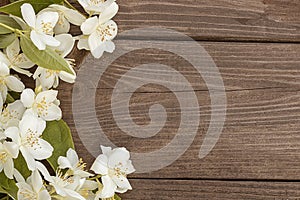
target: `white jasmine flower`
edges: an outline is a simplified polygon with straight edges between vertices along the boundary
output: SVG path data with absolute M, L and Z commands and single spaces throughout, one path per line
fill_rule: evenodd
M 83 7 L 88 14 L 92 15 L 96 14 L 100 14 L 102 12 L 107 9 L 110 9 L 107 7 L 110 7 L 114 2 L 115 4 L 115 0 L 78 0 L 79 4 Z
M 73 73 L 73 74 L 63 71 L 53 70 L 47 69 L 40 67 L 37 68 L 33 76 L 33 78 L 37 80 L 37 86 L 41 85 L 44 90 L 47 90 L 51 88 L 56 88 L 59 84 L 59 79 L 61 79 L 66 82 L 70 83 L 74 83 L 76 78 L 76 74 L 74 70 L 72 65 L 73 65 L 72 61 L 69 59 L 65 59 L 68 63 L 69 64 L 69 68 Z M 59 41 L 60 41 L 60 46 L 54 49 L 56 52 L 64 58 L 71 52 L 74 46 L 75 42 L 74 38 L 69 34 L 61 34 L 54 37 Z
M 51 177 L 51 180 L 49 180 L 51 186 L 53 186 L 57 194 L 65 198 L 62 199 L 70 199 L 75 200 L 73 199 L 85 200 L 85 198 L 79 194 L 76 190 L 80 185 L 80 181 L 81 181 L 80 177 L 76 176 L 69 176 L 68 174 L 64 174 L 60 171 L 58 171 L 56 176 L 55 177 Z
M 43 181 L 41 176 L 37 170 L 33 171 L 31 176 L 25 181 L 27 182 L 23 181 L 19 182 L 16 184 L 19 189 L 17 195 L 19 200 L 51 200 L 51 197 L 49 193 L 46 189 L 44 185 L 43 186 Z
M 126 192 L 127 190 L 131 190 L 132 188 L 127 178 L 127 175 L 134 172 L 135 170 L 133 166 L 131 161 L 129 160 L 130 156 L 129 152 L 124 148 L 116 148 L 112 150 L 110 147 L 101 146 L 102 152 L 103 154 L 99 155 L 95 161 L 91 168 L 96 174 L 102 175 L 101 179 L 103 184 L 103 188 L 96 193 L 96 198 L 109 198 L 114 196 L 115 192 L 122 193 Z
M 14 142 L 19 145 L 20 150 L 26 162 L 29 169 L 34 171 L 36 168 L 36 160 L 43 160 L 48 158 L 52 156 L 53 148 L 49 143 L 41 138 L 41 136 L 46 127 L 46 122 L 40 118 L 36 116 L 30 111 L 26 111 L 21 121 L 20 122 L 18 127 L 10 127 L 5 130 L 5 135 L 9 138 Z
M 28 25 L 29 25 L 32 30 L 31 29 L 30 37 L 35 46 L 40 50 L 44 50 L 46 49 L 46 45 L 53 46 L 59 46 L 60 43 L 53 36 L 53 30 L 55 26 L 58 21 L 59 16 L 57 12 L 48 12 L 40 13 L 42 14 L 36 16 L 33 8 L 30 4 L 26 3 L 21 6 L 21 11 L 23 18 Z
M 3 101 L 5 101 L 7 96 L 8 90 L 8 89 L 12 91 L 18 92 L 22 92 L 24 90 L 25 86 L 17 77 L 10 75 L 10 71 L 8 67 L 5 63 L 0 61 L 0 90 Z
M 68 33 L 70 29 L 70 23 L 75 25 L 79 26 L 87 19 L 82 14 L 75 10 L 67 8 L 67 7 L 61 5 L 53 4 L 47 8 L 43 10 L 38 14 L 40 14 L 44 12 L 56 12 L 59 14 L 59 18 L 57 23 L 55 27 L 54 28 L 54 33 L 57 34 Z
M 22 74 L 24 74 L 28 76 L 31 76 L 31 73 L 28 71 L 26 70 L 34 66 L 34 63 L 29 60 L 25 55 L 26 54 L 22 53 L 20 55 L 20 48 L 19 39 L 17 39 L 5 49 L 5 55 L 4 53 L 0 51 L 0 60 L 5 63 L 8 67 Z
M 86 164 L 81 160 L 83 159 L 79 159 L 77 154 L 76 151 L 70 148 L 67 152 L 67 156 L 66 157 L 60 156 L 58 159 L 59 168 L 64 169 L 69 169 L 68 174 L 71 175 L 78 176 L 81 178 L 86 178 L 90 176 L 92 176 L 92 174 L 91 174 L 86 171 L 85 170 Z
M 1 114 L 0 115 L 0 130 L 4 131 L 3 130 L 13 126 L 18 126 L 19 122 L 21 119 L 25 111 L 25 108 L 20 100 L 16 100 L 15 102 L 9 104 L 1 110 L 2 110 Z M 2 102 L 2 99 L 0 99 L 0 102 Z M 0 107 L 1 108 L 2 108 L 2 106 Z
M 27 109 L 31 109 L 34 114 L 40 117 L 46 121 L 60 120 L 62 116 L 62 112 L 58 105 L 58 102 L 57 97 L 58 91 L 54 90 L 50 90 L 41 92 L 36 95 L 32 89 L 26 89 L 22 92 L 21 97 L 21 101 L 23 104 Z
M 88 35 L 88 44 L 92 54 L 95 58 L 99 58 L 103 55 L 104 51 L 112 53 L 114 51 L 115 47 L 114 43 L 110 40 L 114 39 L 117 34 L 117 25 L 111 18 L 115 16 L 118 11 L 118 5 L 114 2 L 110 7 L 103 12 L 101 13 L 99 17 L 95 16 L 88 19 L 81 25 L 81 29 L 84 35 Z M 83 41 L 79 43 L 83 46 Z
M 7 142 L 5 141 L 4 143 L 0 143 L 0 171 L 1 173 L 4 169 L 4 173 L 9 179 L 13 179 L 14 169 L 14 164 L 13 159 L 15 159 L 18 157 L 19 149 L 18 145 L 16 143 L 12 142 Z

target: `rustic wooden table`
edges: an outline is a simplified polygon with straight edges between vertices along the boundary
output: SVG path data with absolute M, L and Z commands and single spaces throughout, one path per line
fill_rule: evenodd
M 120 197 L 127 199 L 145 200 L 160 199 L 239 199 L 283 199 L 300 199 L 300 47 L 300 0 L 294 0 L 164 0 L 118 0 L 120 11 L 115 20 L 118 24 L 120 33 L 135 28 L 143 28 L 151 26 L 167 28 L 181 32 L 192 38 L 205 48 L 215 62 L 224 82 L 227 99 L 226 119 L 222 134 L 214 148 L 205 158 L 199 159 L 198 154 L 209 125 L 211 117 L 211 101 L 208 89 L 203 79 L 188 62 L 169 52 L 155 49 L 144 49 L 131 52 L 114 61 L 105 72 L 98 83 L 95 106 L 99 123 L 109 139 L 118 146 L 125 146 L 133 152 L 150 152 L 161 148 L 170 142 L 177 133 L 181 116 L 180 104 L 171 90 L 156 84 L 149 84 L 136 90 L 130 101 L 130 110 L 133 121 L 140 125 L 146 125 L 150 122 L 149 107 L 155 103 L 162 104 L 166 109 L 168 117 L 164 128 L 155 136 L 145 139 L 131 137 L 120 129 L 114 119 L 111 107 L 111 97 L 115 86 L 121 76 L 137 65 L 147 63 L 159 63 L 167 65 L 183 74 L 193 87 L 194 91 L 185 90 L 179 91 L 187 94 L 195 92 L 200 108 L 200 123 L 197 134 L 192 144 L 184 154 L 171 165 L 150 173 L 136 174 L 130 176 L 134 190 Z M 84 145 L 77 133 L 72 113 L 72 85 L 62 83 L 60 95 L 64 118 L 72 128 L 77 148 L 84 159 L 90 163 L 93 158 Z M 133 37 L 122 38 L 129 43 L 147 39 Z M 161 38 L 177 46 L 176 38 Z M 73 52 L 74 57 L 84 56 L 85 52 Z M 90 61 L 86 60 L 85 65 Z

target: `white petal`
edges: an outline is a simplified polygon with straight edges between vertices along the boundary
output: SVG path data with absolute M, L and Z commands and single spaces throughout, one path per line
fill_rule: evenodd
M 107 156 L 106 156 L 102 154 L 98 156 L 94 162 L 91 168 L 91 170 L 95 172 L 96 174 L 107 175 L 108 173 L 108 160 Z
M 26 111 L 23 116 L 21 121 L 20 121 L 19 125 L 21 136 L 21 138 L 25 138 L 26 137 L 32 132 L 34 132 L 37 137 L 41 135 L 41 133 L 37 132 L 37 128 L 38 128 L 40 122 L 37 116 L 36 117 L 33 113 Z
M 114 17 L 117 13 L 119 9 L 119 7 L 115 2 L 113 3 L 106 9 L 100 14 L 99 19 L 100 24 L 104 23 L 108 21 Z
M 21 6 L 21 10 L 22 16 L 25 21 L 30 27 L 34 28 L 36 23 L 36 19 L 35 12 L 33 8 L 30 4 L 26 3 Z
M 28 69 L 34 66 L 35 64 L 28 59 L 25 55 L 26 54 L 21 53 L 23 54 L 18 55 L 17 59 L 15 60 L 17 60 L 14 64 L 19 67 L 23 69 Z
M 0 61 L 0 76 L 5 76 L 9 75 L 9 69 L 7 65 L 3 62 Z
M 13 179 L 14 169 L 14 164 L 13 159 L 9 158 L 8 158 L 4 164 L 4 172 L 5 174 L 9 179 Z
M 54 104 L 50 104 L 50 106 L 48 108 L 46 112 L 48 113 L 43 113 L 43 116 L 40 116 L 47 121 L 60 120 L 62 117 L 62 112 L 60 108 L 56 105 Z
M 65 189 L 65 190 L 68 195 L 68 196 L 73 197 L 73 199 L 85 200 L 87 200 L 83 197 L 78 193 L 74 191 L 69 189 Z
M 31 179 L 32 183 L 33 183 L 32 185 L 35 192 L 38 193 L 41 189 L 43 186 L 43 182 L 42 178 L 40 174 L 37 170 L 35 170 L 32 172 Z
M 20 99 L 24 106 L 25 107 L 29 108 L 32 107 L 33 102 L 34 104 L 35 95 L 34 91 L 31 89 L 24 89 L 22 93 Z
M 6 49 L 6 53 L 9 59 L 11 60 L 15 59 L 18 54 L 19 54 L 20 50 L 20 48 L 19 39 L 15 39 Z
M 24 178 L 18 170 L 14 169 L 14 178 L 16 179 L 17 183 L 25 182 L 25 179 Z
M 112 177 L 113 181 L 116 183 L 119 188 L 131 190 L 132 188 L 128 180 L 125 176 L 120 175 L 116 176 L 116 175 Z
M 43 175 L 44 179 L 48 181 L 49 182 L 53 181 L 52 177 L 51 177 L 49 172 L 45 166 L 40 162 L 36 161 L 36 167 L 41 174 Z
M 58 21 L 59 17 L 59 16 L 57 12 L 42 12 L 42 13 L 37 15 L 37 17 L 36 22 L 37 26 L 36 28 L 40 30 L 43 30 L 43 24 L 50 24 L 50 25 L 53 29 Z M 50 34 L 51 30 L 46 30 L 49 32 L 43 32 L 46 34 Z
M 40 50 L 44 50 L 46 49 L 46 45 L 39 34 L 34 30 L 32 30 L 30 34 L 30 37 L 35 46 Z
M 84 8 L 88 6 L 89 6 L 88 1 L 86 0 L 77 0 L 80 5 Z
M 70 30 L 70 24 L 66 18 L 62 16 L 61 16 L 59 20 L 59 24 L 58 22 L 54 28 L 54 33 L 57 34 L 64 34 L 69 32 Z
M 95 31 L 98 25 L 98 19 L 95 15 L 94 17 L 88 18 L 83 24 L 82 22 L 81 29 L 84 35 L 89 35 Z
M 56 100 L 58 93 L 58 91 L 56 90 L 47 90 L 49 91 L 44 91 L 39 93 L 36 97 L 36 102 L 40 102 L 44 100 L 47 102 L 45 103 L 50 103 L 54 101 L 55 100 Z
M 111 40 L 115 38 L 117 34 L 118 30 L 117 24 L 112 20 L 107 21 L 105 24 L 102 25 L 105 27 L 109 27 L 109 33 L 111 34 L 107 34 L 104 36 L 105 40 Z
M 60 79 L 66 82 L 70 83 L 74 83 L 76 79 L 76 75 L 74 75 L 71 74 L 64 71 L 61 71 L 59 74 Z M 73 73 L 75 74 L 75 72 Z
M 10 62 L 6 54 L 4 54 L 1 50 L 0 52 L 0 62 L 3 62 L 5 65 L 10 66 L 11 63 Z
M 13 142 L 4 142 L 3 145 L 4 147 L 11 156 L 12 158 L 16 159 L 18 157 L 19 151 L 19 145 L 17 143 Z
M 52 36 L 44 34 L 40 34 L 40 38 L 43 42 L 44 43 L 50 46 L 56 47 L 60 45 L 60 42 L 57 40 Z
M 103 184 L 103 188 L 101 192 L 102 193 L 101 198 L 110 198 L 114 196 L 116 188 L 118 187 L 116 185 L 109 176 L 102 176 L 101 179 Z
M 78 42 L 77 47 L 79 50 L 85 49 L 86 50 L 90 50 L 90 48 L 88 42 L 88 36 L 83 35 L 81 36 L 80 37 L 80 38 Z
M 127 162 L 129 160 L 130 156 L 129 150 L 128 152 L 125 148 L 117 148 L 115 149 L 114 149 L 109 158 L 108 165 L 111 168 L 115 168 L 120 162 L 125 161 Z
M 110 156 L 111 152 L 112 152 L 112 148 L 111 147 L 107 147 L 100 145 L 100 146 L 102 153 L 106 155 L 106 156 Z
M 67 151 L 67 157 L 70 162 L 72 166 L 76 166 L 78 164 L 79 160 L 78 156 L 75 150 L 71 148 Z
M 51 200 L 51 197 L 48 191 L 44 189 L 45 190 L 40 191 L 38 196 L 38 200 Z
M 25 85 L 17 78 L 14 76 L 7 76 L 5 79 L 6 84 L 10 90 L 17 92 L 21 92 L 25 89 Z
M 53 148 L 48 142 L 40 138 L 38 140 L 38 146 L 28 147 L 28 149 L 30 153 L 35 159 L 39 160 L 43 160 L 48 158 L 52 156 Z
M 73 39 L 72 35 L 68 34 L 59 34 L 61 35 L 56 35 L 55 38 L 57 40 L 60 42 L 60 47 L 59 45 L 56 49 L 62 57 L 66 57 L 72 50 L 74 46 L 75 42 L 74 37 Z
M 64 14 L 68 21 L 73 24 L 79 26 L 86 20 L 86 17 L 81 14 L 77 11 L 72 9 L 66 9 L 64 12 Z
M 60 156 L 58 159 L 58 163 L 60 168 L 63 169 L 69 168 L 69 169 L 73 167 L 69 160 L 65 157 Z
M 110 53 L 114 53 L 113 52 L 115 49 L 115 44 L 111 41 L 107 41 L 104 43 L 105 47 L 105 51 Z
M 11 140 L 17 144 L 20 144 L 21 140 L 20 142 L 20 137 L 19 133 L 20 133 L 19 129 L 16 127 L 10 127 L 6 129 L 4 133 L 8 138 L 13 139 Z
M 20 150 L 27 164 L 28 168 L 28 169 L 32 171 L 36 169 L 36 163 L 33 157 L 26 148 L 22 147 L 21 146 Z

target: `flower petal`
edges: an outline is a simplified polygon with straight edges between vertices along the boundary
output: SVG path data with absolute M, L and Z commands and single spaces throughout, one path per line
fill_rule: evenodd
M 21 92 L 21 96 L 20 99 L 24 106 L 25 107 L 29 108 L 32 107 L 33 102 L 34 104 L 35 95 L 34 91 L 31 89 L 24 89 L 22 93 Z
M 119 9 L 119 7 L 115 2 L 113 3 L 100 14 L 99 19 L 99 23 L 102 24 L 108 21 L 114 17 L 117 13 Z
M 107 156 L 106 156 L 102 154 L 98 156 L 94 162 L 91 168 L 91 170 L 95 172 L 96 174 L 107 175 L 108 173 L 108 160 Z
M 101 192 L 101 198 L 110 198 L 114 196 L 116 188 L 118 187 L 116 185 L 111 178 L 107 175 L 108 176 L 102 176 L 101 179 L 103 184 L 103 188 Z
M 17 78 L 14 76 L 8 76 L 5 78 L 5 82 L 9 89 L 16 92 L 21 92 L 25 89 L 25 85 Z
M 43 33 L 48 34 L 52 34 L 53 29 L 58 21 L 59 17 L 59 14 L 56 12 L 43 12 L 39 14 L 38 13 L 36 21 L 37 27 L 35 27 L 39 30 L 43 30 Z M 50 28 L 44 29 L 43 28 L 46 23 L 49 27 Z M 51 28 L 52 26 L 52 30 Z
M 35 28 L 36 23 L 36 19 L 35 12 L 33 8 L 30 3 L 26 3 L 21 6 L 21 10 L 22 16 L 25 21 L 30 27 Z
M 35 46 L 40 50 L 44 50 L 46 49 L 46 45 L 42 39 L 41 36 L 41 34 L 39 34 L 34 30 L 32 30 L 30 34 L 30 37 Z
M 19 39 L 15 39 L 6 49 L 6 53 L 8 57 L 10 60 L 14 60 L 16 58 L 20 51 L 20 48 Z
M 95 31 L 98 25 L 98 19 L 95 15 L 94 17 L 89 18 L 84 22 L 82 23 L 81 28 L 82 31 L 84 35 L 89 35 Z
M 26 148 L 22 147 L 21 146 L 20 150 L 27 164 L 28 168 L 28 169 L 32 171 L 36 169 L 36 163 L 33 156 L 32 155 Z
M 44 43 L 50 46 L 55 47 L 59 46 L 60 44 L 61 43 L 52 36 L 44 34 L 40 34 L 40 38 L 43 42 Z
M 40 138 L 38 138 L 38 146 L 34 145 L 33 147 L 28 147 L 28 149 L 30 153 L 33 157 L 34 158 L 38 160 L 43 160 L 48 158 L 52 156 L 53 148 L 48 142 Z
M 74 46 L 75 42 L 74 37 L 73 39 L 72 35 L 68 34 L 62 34 L 55 36 L 55 39 L 59 41 L 60 43 L 60 44 L 56 49 L 62 57 L 66 57 L 72 50 Z
M 56 105 L 52 103 L 52 104 L 49 105 L 48 109 L 44 111 L 41 117 L 45 120 L 47 121 L 60 120 L 62 117 L 62 112 L 60 108 Z
M 37 170 L 35 170 L 32 172 L 31 179 L 32 183 L 33 183 L 32 185 L 35 192 L 35 193 L 39 193 L 43 186 L 43 182 L 42 178 L 40 174 Z

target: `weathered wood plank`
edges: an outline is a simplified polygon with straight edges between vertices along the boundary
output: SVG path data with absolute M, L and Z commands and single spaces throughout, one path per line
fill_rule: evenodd
M 125 199 L 130 199 L 137 200 L 141 199 L 150 200 L 154 199 L 167 200 L 197 199 L 210 200 L 239 200 L 243 199 L 252 200 L 295 200 L 300 198 L 300 184 L 297 182 L 291 182 L 287 183 L 283 182 L 251 182 L 229 181 L 211 181 L 189 180 L 153 180 L 138 179 L 134 180 L 131 180 L 134 190 L 121 196 Z
M 283 1 L 277 0 L 239 0 L 235 1 L 227 0 L 218 0 L 214 1 L 206 0 L 188 0 L 184 1 L 178 0 L 164 0 L 166 1 L 154 0 L 139 1 L 133 0 L 119 0 L 120 8 L 120 13 L 115 17 L 121 31 L 127 30 L 138 27 L 141 28 L 149 26 L 156 26 L 178 30 L 198 40 L 205 40 L 232 41 L 236 40 L 255 41 L 300 41 L 300 2 L 296 0 Z
M 152 61 L 169 65 L 183 74 L 196 90 L 192 91 L 179 91 L 187 97 L 195 92 L 200 106 L 200 114 L 201 118 L 198 133 L 193 143 L 186 153 L 170 166 L 159 171 L 148 174 L 137 174 L 133 177 L 171 178 L 264 179 L 299 179 L 300 145 L 299 131 L 300 125 L 299 81 L 300 75 L 298 68 L 300 59 L 299 52 L 299 45 L 293 44 L 251 44 L 207 43 L 203 44 L 215 60 L 224 80 L 227 98 L 227 114 L 223 132 L 217 144 L 210 154 L 203 159 L 197 158 L 210 121 L 211 113 L 211 100 L 204 81 L 186 61 L 178 60 L 174 55 L 152 50 L 145 50 L 127 55 L 114 62 L 105 73 L 99 84 L 95 83 L 93 88 L 87 88 L 92 96 L 93 89 L 97 88 L 95 105 L 99 122 L 106 135 L 118 146 L 125 146 L 134 152 L 148 152 L 159 149 L 169 143 L 172 138 L 176 135 L 181 117 L 180 112 L 180 107 L 175 95 L 164 87 L 153 85 L 148 85 L 137 90 L 131 99 L 130 104 L 131 117 L 137 124 L 142 125 L 149 123 L 149 107 L 156 103 L 162 104 L 166 109 L 168 116 L 165 126 L 156 136 L 145 139 L 133 138 L 120 130 L 114 120 L 111 109 L 111 97 L 114 85 L 123 74 L 134 66 Z M 73 119 L 72 102 L 71 97 L 72 93 L 70 85 L 62 84 L 60 96 L 64 117 L 71 127 L 80 154 L 91 164 L 92 159 L 77 135 Z M 80 113 L 86 117 L 81 120 L 88 124 L 90 120 L 88 110 L 79 109 Z M 120 101 L 119 107 L 124 109 L 127 105 Z M 92 69 L 93 64 L 88 65 L 92 67 L 90 74 L 94 73 Z M 156 112 L 157 117 L 163 113 Z M 92 139 L 97 136 L 90 135 Z M 186 137 L 191 136 L 187 133 Z M 125 116 L 124 113 L 118 113 Z

